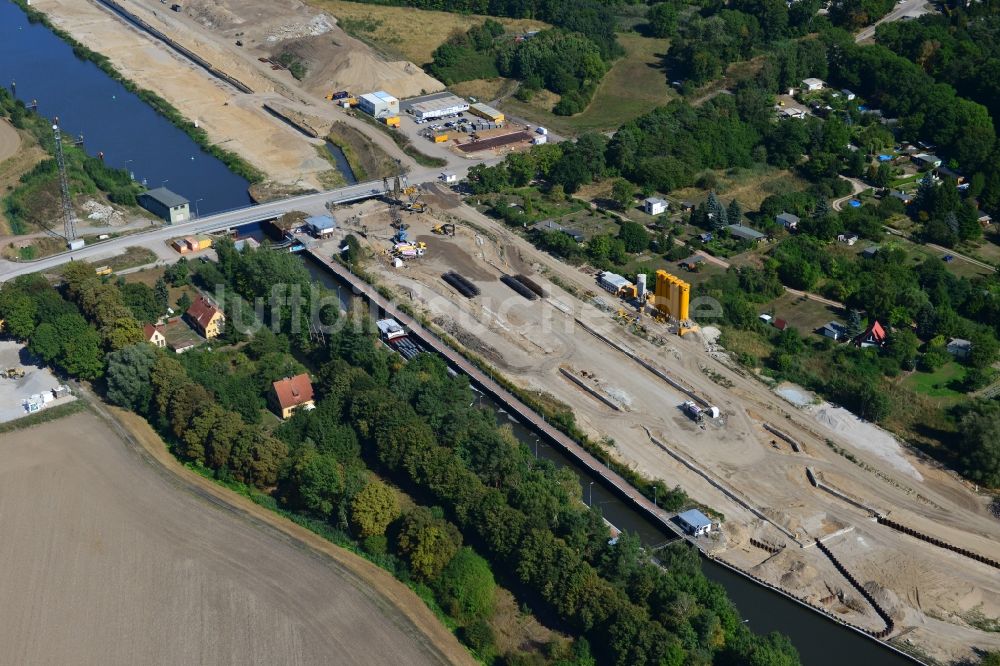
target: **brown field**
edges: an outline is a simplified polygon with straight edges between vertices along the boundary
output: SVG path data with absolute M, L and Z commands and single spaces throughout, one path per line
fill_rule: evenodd
M 731 169 L 727 171 L 709 172 L 715 180 L 714 187 L 706 188 L 694 187 L 677 190 L 671 194 L 679 200 L 690 200 L 697 203 L 706 199 L 705 189 L 713 189 L 726 202 L 734 198 L 738 199 L 744 211 L 755 211 L 759 209 L 761 202 L 770 195 L 806 189 L 807 182 L 788 171 L 770 167 L 756 167 L 751 169 Z
M 490 17 L 472 14 L 468 15 L 403 7 L 382 6 L 351 2 L 344 0 L 307 0 L 307 4 L 328 12 L 337 18 L 341 25 L 348 33 L 365 41 L 393 57 L 401 57 L 420 65 L 431 62 L 432 52 L 454 32 L 466 30 L 473 25 L 481 23 Z M 547 24 L 536 20 L 520 19 L 493 18 L 505 25 L 510 32 L 521 32 L 546 28 Z
M 0 120 L 0 192 L 6 193 L 16 185 L 20 176 L 46 157 L 46 153 L 28 133 L 19 131 L 14 128 L 5 120 Z M 0 206 L 0 235 L 9 234 L 11 230 L 2 208 Z
M 0 628 L 6 663 L 63 664 L 67 663 L 116 664 L 190 663 L 215 664 L 411 664 L 472 663 L 457 643 L 439 624 L 433 639 L 450 641 L 440 648 L 433 645 L 420 615 L 435 619 L 417 598 L 383 571 L 327 543 L 332 556 L 292 532 L 297 527 L 215 485 L 180 468 L 146 426 L 162 458 L 120 439 L 104 420 L 88 412 L 2 436 L 0 472 L 0 526 L 2 530 L 0 588 L 8 612 Z M 140 431 L 145 422 L 125 414 Z

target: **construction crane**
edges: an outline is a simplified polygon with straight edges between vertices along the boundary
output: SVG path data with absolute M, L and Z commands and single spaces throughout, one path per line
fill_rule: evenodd
M 74 213 L 70 196 L 63 149 L 61 132 L 56 118 L 53 127 L 60 184 L 62 211 L 64 226 L 64 238 L 68 244 L 76 239 L 76 233 Z

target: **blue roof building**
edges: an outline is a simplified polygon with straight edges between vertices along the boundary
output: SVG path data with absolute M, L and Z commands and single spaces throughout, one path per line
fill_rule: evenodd
M 712 523 L 710 519 L 697 509 L 690 509 L 677 515 L 678 520 L 685 531 L 694 536 L 700 536 L 710 532 Z
M 322 238 L 331 235 L 336 227 L 336 222 L 331 216 L 323 215 L 309 217 L 306 220 L 306 226 L 310 234 L 318 238 Z

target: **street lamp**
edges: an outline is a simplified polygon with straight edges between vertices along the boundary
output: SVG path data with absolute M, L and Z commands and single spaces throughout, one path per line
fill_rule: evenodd
M 592 506 L 592 497 L 594 481 L 589 482 L 589 497 L 588 506 Z
M 200 214 L 198 204 L 204 198 L 199 198 L 195 200 L 196 214 L 196 218 L 200 218 Z

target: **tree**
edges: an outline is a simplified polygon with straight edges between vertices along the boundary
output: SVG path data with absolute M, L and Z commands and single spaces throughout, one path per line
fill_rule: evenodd
M 124 347 L 109 354 L 107 358 L 106 380 L 107 384 L 107 396 L 114 403 L 141 414 L 147 413 L 152 395 L 152 387 L 150 381 L 151 372 L 158 357 L 155 348 L 145 342 Z
M 706 202 L 705 207 L 710 220 L 711 227 L 716 230 L 720 230 L 728 225 L 728 214 L 726 209 L 718 198 L 714 192 L 710 192 L 709 196 Z
M 192 301 L 190 295 L 185 290 L 177 300 L 177 307 L 180 312 L 185 312 L 192 306 Z
M 351 524 L 362 538 L 384 534 L 388 526 L 399 517 L 400 511 L 396 494 L 390 487 L 378 480 L 373 480 L 362 489 L 354 498 L 351 503 Z
M 171 286 L 176 287 L 187 285 L 189 281 L 190 266 L 186 257 L 181 257 L 177 262 L 167 267 L 163 277 Z
M 469 547 L 463 547 L 443 570 L 436 586 L 439 595 L 445 602 L 445 607 L 453 604 L 458 612 L 451 614 L 462 618 L 467 622 L 474 620 L 489 618 L 493 611 L 494 594 L 496 585 L 489 564 Z
M 335 457 L 320 453 L 311 447 L 303 447 L 293 461 L 286 480 L 289 486 L 293 489 L 290 500 L 293 508 L 304 510 L 323 519 L 329 519 L 338 507 L 344 492 L 344 480 L 341 466 Z
M 458 551 L 462 544 L 462 537 L 455 526 L 442 518 L 438 518 L 426 507 L 417 507 L 404 516 L 402 525 L 398 537 L 398 548 L 400 553 L 407 561 L 415 576 L 425 581 L 434 581 Z
M 166 312 L 166 311 L 169 306 L 169 289 L 165 280 L 162 277 L 157 279 L 154 288 L 154 300 L 160 313 Z
M 915 333 L 908 328 L 900 328 L 893 330 L 889 337 L 887 348 L 889 355 L 897 361 L 902 369 L 907 370 L 912 370 L 915 366 L 915 361 L 919 348 L 920 342 Z
M 621 210 L 626 210 L 634 200 L 634 188 L 627 180 L 620 178 L 615 180 L 612 186 L 612 198 Z
M 3 329 L 17 340 L 27 340 L 35 329 L 37 308 L 36 301 L 12 284 L 8 283 L 0 291 L 0 319 L 4 322 Z
M 742 208 L 737 199 L 734 198 L 727 207 L 727 219 L 730 224 L 740 224 L 742 220 L 743 216 Z
M 978 331 L 970 336 L 971 348 L 969 359 L 969 363 L 973 368 L 984 369 L 992 365 L 997 356 L 1000 347 L 995 336 L 990 331 Z
M 847 321 L 847 336 L 852 339 L 861 333 L 862 322 L 860 310 L 855 309 L 851 309 L 848 314 Z
M 644 251 L 648 248 L 650 240 L 650 236 L 644 227 L 636 222 L 628 221 L 621 223 L 618 237 L 624 244 L 625 250 L 630 253 L 638 253 Z
M 963 474 L 977 482 L 992 487 L 1000 486 L 1000 406 L 995 402 L 982 402 L 960 420 L 959 427 L 962 436 L 959 440 L 961 463 Z

